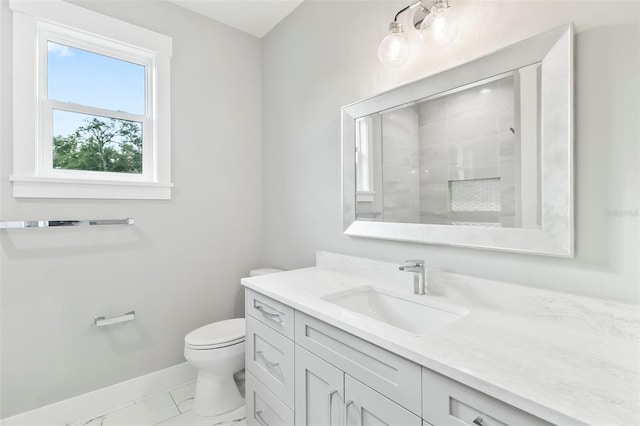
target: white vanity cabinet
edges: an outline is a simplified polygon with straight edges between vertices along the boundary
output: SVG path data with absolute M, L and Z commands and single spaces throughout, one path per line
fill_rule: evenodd
M 294 342 L 269 328 L 255 318 L 247 316 L 247 336 L 245 350 L 245 364 L 248 370 L 257 378 L 287 406 L 292 410 L 294 403 Z
M 294 340 L 294 310 L 290 307 L 253 291 L 247 290 L 245 295 L 246 309 L 246 347 L 245 351 L 247 424 L 259 426 L 284 426 L 294 424 Z
M 421 412 L 421 366 L 319 320 L 296 310 L 295 317 L 295 341 L 296 345 L 304 348 L 323 359 L 355 379 L 419 416 Z
M 246 419 L 248 425 L 259 426 L 289 426 L 294 424 L 294 416 L 292 411 L 269 390 L 249 371 L 246 373 Z
M 421 426 L 422 421 L 419 417 L 402 407 L 350 376 L 345 374 L 345 397 L 347 400 L 345 404 L 346 416 L 346 426 Z
M 289 339 L 293 340 L 294 330 L 294 309 L 278 301 L 253 291 L 247 289 L 245 295 L 245 306 L 246 314 L 256 318 L 270 328 L 276 331 Z
M 423 418 L 434 425 L 451 426 L 463 426 L 467 425 L 478 426 L 552 426 L 552 424 L 503 402 L 423 367 Z
M 296 364 L 295 368 L 296 386 L 295 425 L 336 426 L 391 426 L 396 425 L 421 426 L 422 422 L 419 417 L 327 362 L 296 344 Z
M 382 348 L 272 299 L 248 289 L 246 293 L 247 329 L 246 377 L 247 425 L 270 426 L 298 425 L 334 426 L 551 426 L 548 422 L 432 371 Z

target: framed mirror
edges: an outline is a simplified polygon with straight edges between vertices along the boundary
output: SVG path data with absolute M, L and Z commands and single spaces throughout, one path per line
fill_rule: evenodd
M 459 66 L 405 85 L 342 108 L 343 211 L 345 235 L 573 257 L 573 27 L 569 25 L 536 36 Z

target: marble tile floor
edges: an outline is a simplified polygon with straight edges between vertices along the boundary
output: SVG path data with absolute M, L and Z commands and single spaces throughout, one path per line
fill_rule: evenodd
M 195 380 L 177 387 L 150 395 L 109 411 L 97 414 L 91 417 L 72 422 L 65 426 L 197 426 L 246 426 L 244 406 L 236 410 L 215 417 L 205 418 L 197 416 L 192 410 L 193 401 L 195 390 Z

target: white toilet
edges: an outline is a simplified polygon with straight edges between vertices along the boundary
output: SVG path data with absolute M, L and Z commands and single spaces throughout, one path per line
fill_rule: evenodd
M 244 369 L 245 361 L 245 318 L 235 318 L 217 322 L 203 326 L 189 333 L 185 338 L 184 356 L 191 365 L 198 369 L 193 410 L 196 415 L 208 417 L 216 416 L 239 408 L 245 404 L 245 400 L 238 389 L 234 379 L 234 374 Z M 250 271 L 250 276 L 260 275 L 282 271 L 274 268 L 264 268 Z
M 237 387 L 233 375 L 244 368 L 245 340 L 245 318 L 235 318 L 206 325 L 191 332 L 185 337 L 184 357 L 198 370 L 193 410 L 198 416 L 215 416 L 239 408 L 246 402 Z

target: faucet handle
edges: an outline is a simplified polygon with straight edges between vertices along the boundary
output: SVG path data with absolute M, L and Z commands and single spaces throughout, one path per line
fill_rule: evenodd
M 403 261 L 406 263 L 412 263 L 414 267 L 415 266 L 424 266 L 425 262 L 424 259 L 411 259 Z

